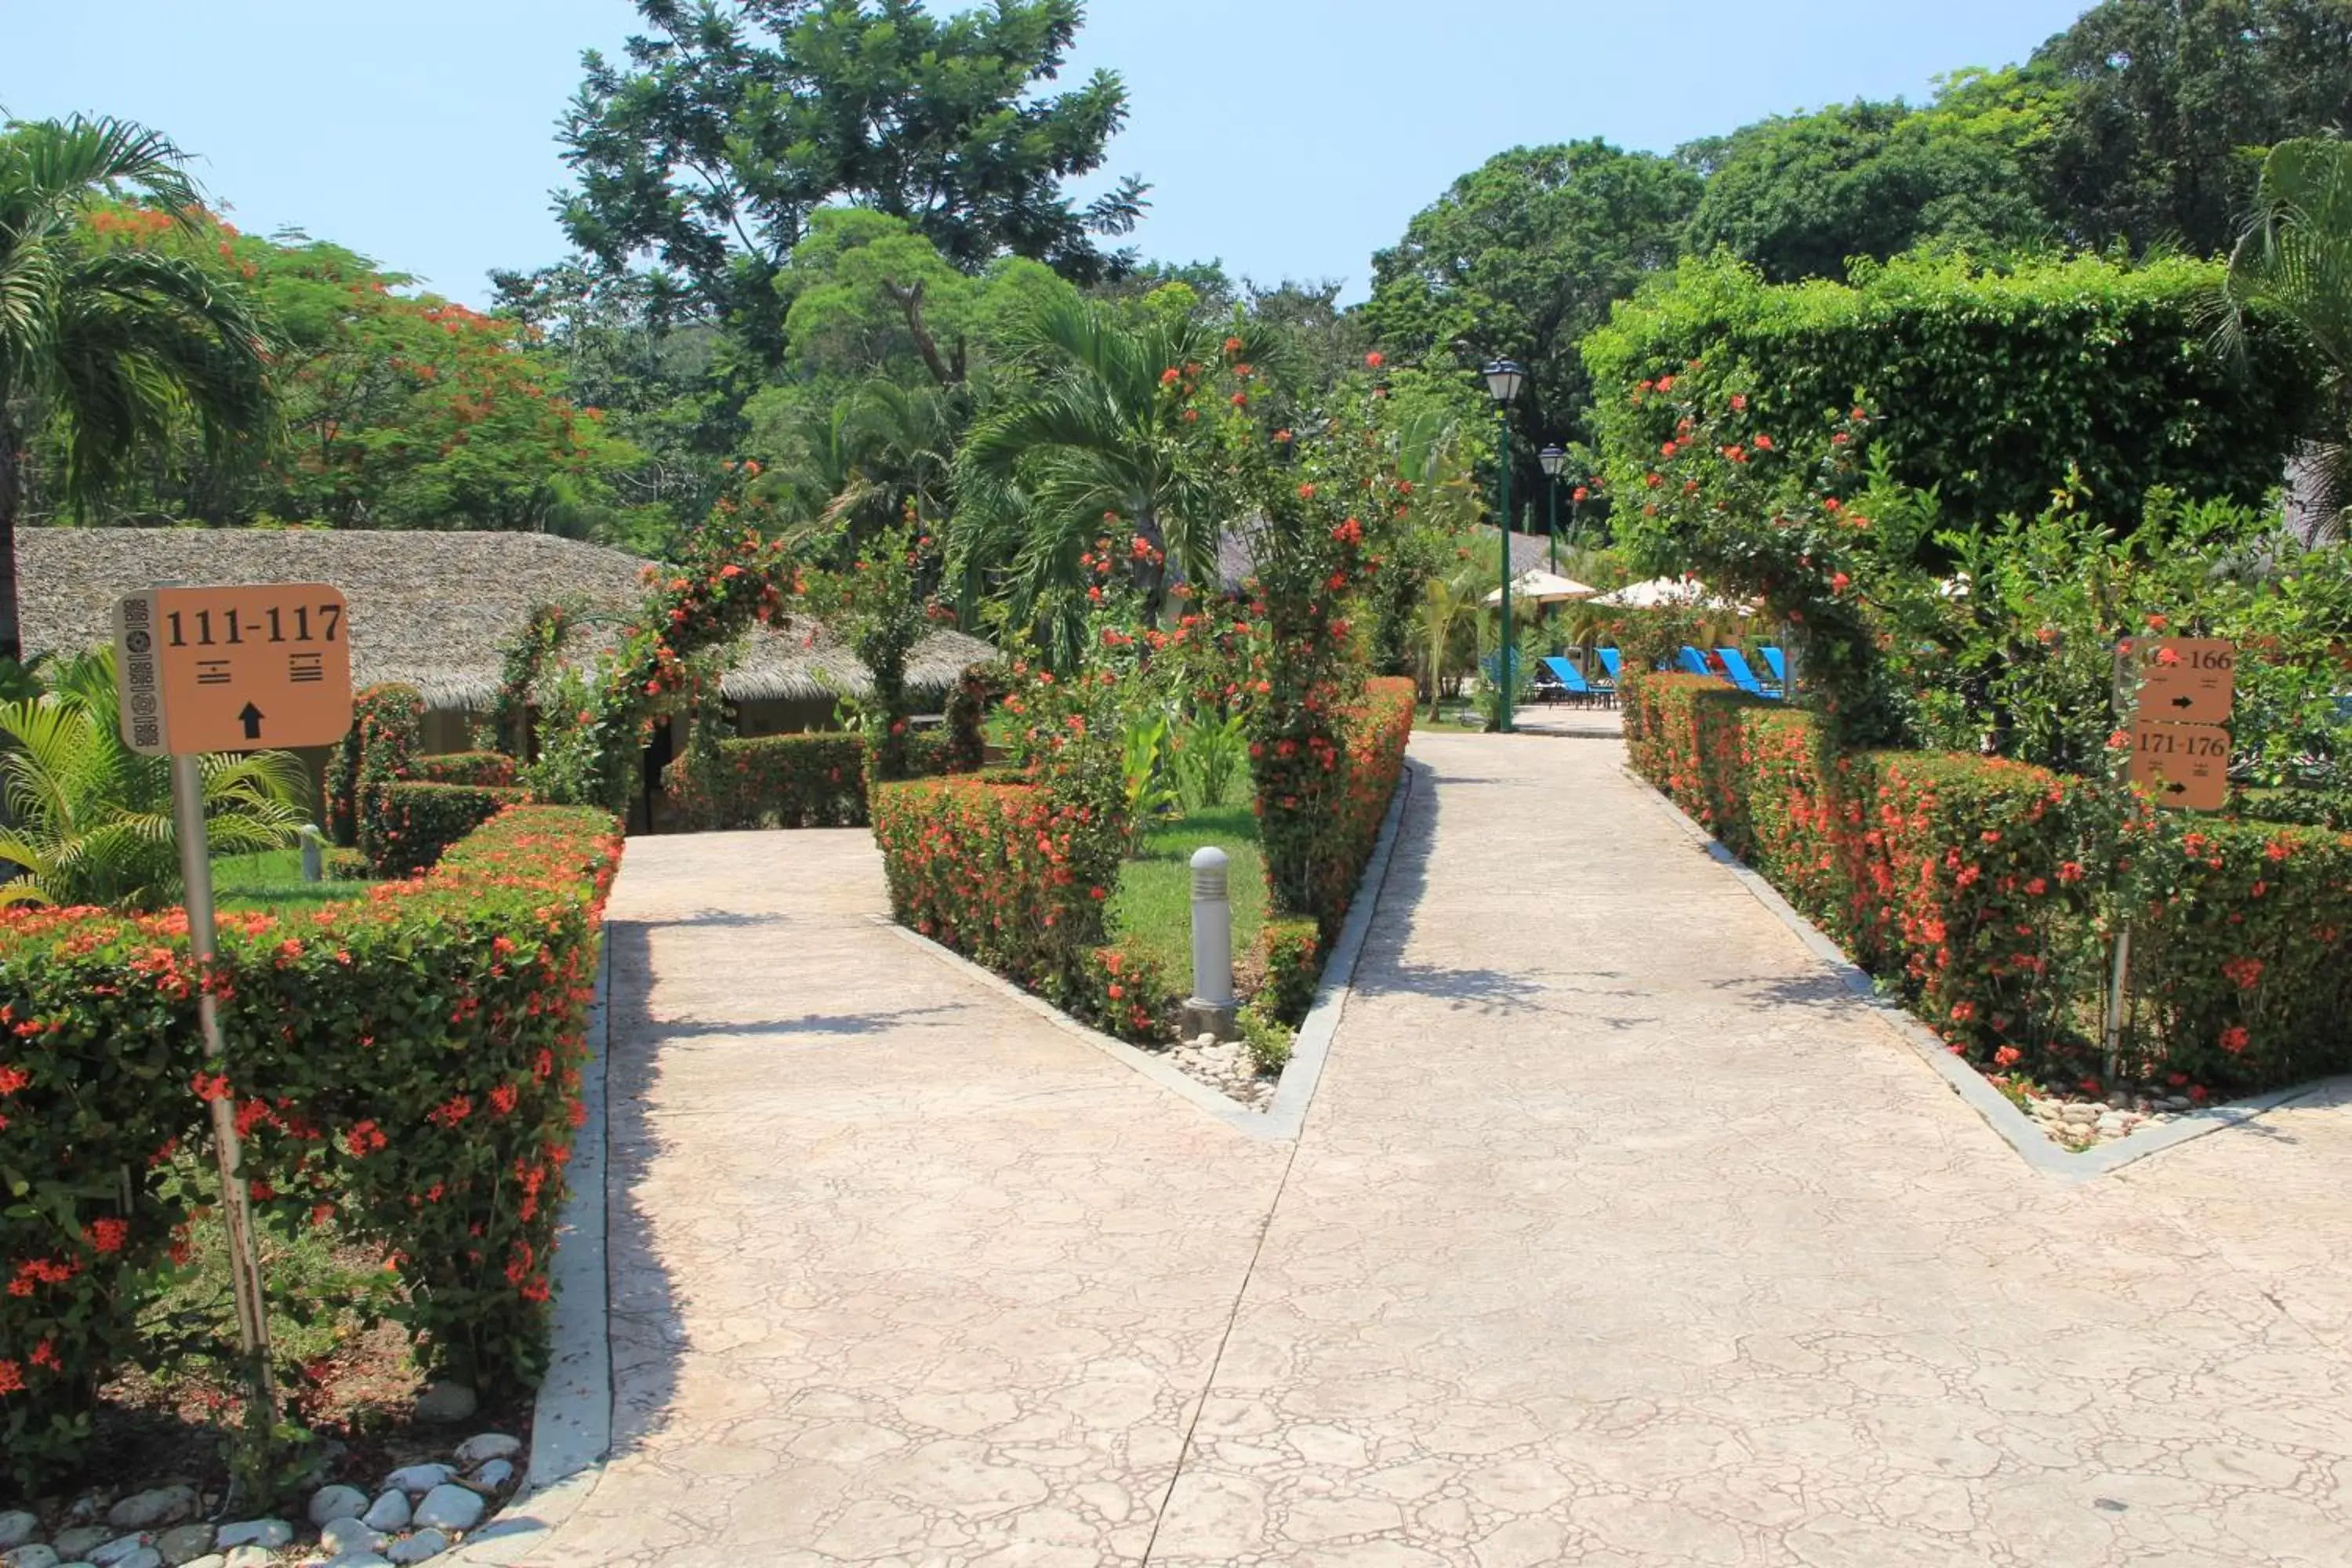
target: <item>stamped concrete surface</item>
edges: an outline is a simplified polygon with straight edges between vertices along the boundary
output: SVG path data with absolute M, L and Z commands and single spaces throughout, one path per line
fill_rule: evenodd
M 1591 734 L 1415 737 L 1419 780 L 1349 1006 L 1296 1148 L 1251 1139 L 874 926 L 880 871 L 862 834 L 752 834 L 634 842 L 613 906 L 615 1457 L 586 1503 L 534 1563 L 1433 1566 L 1808 1564 L 1812 1568 L 2213 1568 L 2352 1561 L 2352 1104 L 2304 1103 L 2076 1186 L 2041 1178 L 1620 772 L 1620 742 Z
M 2352 1563 L 2352 1110 L 2340 1101 L 2284 1111 L 2074 1188 L 2040 1178 L 1621 773 L 1614 741 L 1430 735 L 1413 742 L 1423 780 L 1318 1095 L 1150 1560 L 1162 1564 L 1437 1565 L 1803 1563 L 1817 1568 Z

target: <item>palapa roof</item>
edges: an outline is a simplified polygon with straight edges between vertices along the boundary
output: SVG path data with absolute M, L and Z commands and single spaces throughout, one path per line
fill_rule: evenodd
M 1237 595 L 1255 571 L 1254 554 L 1246 531 L 1232 528 L 1221 534 L 1218 546 L 1218 572 L 1224 593 Z M 1549 536 L 1514 531 L 1510 546 L 1514 577 L 1549 566 L 1552 555 Z M 1474 529 L 1474 550 L 1482 541 L 1486 551 L 1496 552 L 1496 530 L 1489 525 L 1479 525 Z
M 431 709 L 487 710 L 496 701 L 504 654 L 537 606 L 562 601 L 593 616 L 566 645 L 567 658 L 581 660 L 614 645 L 620 626 L 643 602 L 646 560 L 599 545 L 536 533 L 234 529 L 20 528 L 16 543 L 22 636 L 26 652 L 69 656 L 111 641 L 113 607 L 119 597 L 162 583 L 203 584 L 322 582 L 341 589 L 347 598 L 354 685 L 402 682 L 416 688 Z M 724 697 L 741 701 L 867 695 L 871 674 L 841 641 L 819 623 L 801 620 L 746 636 L 720 685 Z M 969 667 L 997 657 L 990 644 L 958 632 L 940 630 L 923 639 L 909 659 L 908 684 L 919 694 L 943 694 Z

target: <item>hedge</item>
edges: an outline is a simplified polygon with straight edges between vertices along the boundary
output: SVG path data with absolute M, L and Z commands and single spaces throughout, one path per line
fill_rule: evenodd
M 410 763 L 409 776 L 425 783 L 509 788 L 518 784 L 518 764 L 515 758 L 498 752 L 470 751 L 415 756 Z
M 1318 876 L 1321 926 L 1327 937 L 1334 937 L 1359 888 L 1377 842 L 1393 793 L 1402 774 L 1416 706 L 1416 687 L 1409 678 L 1383 677 L 1367 680 L 1360 704 L 1346 721 L 1343 731 L 1348 784 L 1320 856 Z
M 343 1237 L 383 1249 L 402 1287 L 388 1311 L 425 1340 L 435 1363 L 488 1391 L 530 1383 L 544 1367 L 548 1259 L 573 1125 L 600 910 L 621 852 L 617 822 L 595 810 L 524 806 L 507 810 L 452 848 L 430 875 L 288 919 L 250 912 L 220 921 L 218 964 L 206 983 L 190 957 L 184 912 L 136 918 L 82 909 L 16 910 L 0 917 L 0 1174 L 16 1198 L 0 1216 L 0 1442 L 18 1485 L 29 1491 L 87 1447 L 99 1385 L 137 1356 L 136 1319 L 169 1279 L 194 1218 L 171 1175 L 176 1151 L 204 1147 L 208 1099 L 234 1099 L 255 1199 L 290 1223 L 335 1223 Z M 217 1065 L 203 1057 L 194 1012 L 200 983 L 218 998 L 228 1056 Z
M 360 837 L 372 875 L 382 879 L 414 876 L 440 861 L 445 851 L 508 805 L 521 804 L 526 796 L 522 790 L 411 781 L 400 781 L 370 786 L 363 793 Z
M 360 801 L 364 789 L 407 777 L 421 742 L 425 703 L 415 688 L 396 683 L 365 688 L 354 696 L 352 726 L 331 753 L 325 773 L 326 829 L 331 842 L 341 847 L 361 847 Z
M 1917 487 L 1937 486 L 1953 516 L 1979 521 L 2039 512 L 2074 467 L 2110 515 L 2131 519 L 2151 488 L 2256 502 L 2278 485 L 2289 451 L 2308 426 L 2314 381 L 2289 334 L 2255 323 L 2242 360 L 2214 342 L 2210 318 L 2222 271 L 2218 263 L 2168 257 L 2126 266 L 2091 257 L 2018 263 L 2012 271 L 1987 272 L 1957 258 L 1906 257 L 1858 268 L 1854 281 L 1769 285 L 1752 267 L 1718 257 L 1687 259 L 1616 310 L 1581 346 L 1595 391 L 1599 439 L 1615 494 L 1638 495 L 1653 458 L 1676 433 L 1675 399 L 1643 394 L 1696 363 L 1738 383 L 1760 426 L 1785 439 L 1821 428 L 1825 412 L 1844 412 L 1858 399 L 1888 414 L 1872 439 L 1898 479 Z
M 699 765 L 691 751 L 670 763 L 662 774 L 667 822 L 683 831 L 867 826 L 866 744 L 859 735 L 833 731 L 725 739 L 718 742 L 715 758 Z M 946 773 L 949 743 L 945 737 L 925 733 L 907 737 L 908 761 L 917 777 Z
M 1624 685 L 1625 730 L 1634 768 L 1757 869 L 1866 969 L 1897 984 L 1933 1027 L 1978 1065 L 2067 1080 L 2095 1075 L 2106 950 L 2095 902 L 2112 867 L 2155 890 L 2135 916 L 2129 1055 L 2147 1074 L 2240 1093 L 2352 1068 L 2352 1040 L 2339 1022 L 2352 1007 L 2352 976 L 2338 945 L 2352 920 L 2352 835 L 2223 817 L 2145 816 L 2118 835 L 2092 783 L 1997 758 L 1877 752 L 1824 761 L 1811 716 L 1692 676 L 1650 675 Z

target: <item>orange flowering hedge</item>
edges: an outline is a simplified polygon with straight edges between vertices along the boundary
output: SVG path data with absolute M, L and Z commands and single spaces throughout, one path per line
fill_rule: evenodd
M 446 850 L 509 805 L 520 804 L 526 796 L 520 789 L 405 780 L 369 786 L 362 793 L 360 837 L 373 877 L 389 879 L 413 876 L 438 862 Z
M 1345 786 L 1334 804 L 1330 823 L 1318 846 L 1315 873 L 1318 922 L 1325 932 L 1334 936 L 1352 900 L 1375 847 L 1391 797 L 1402 774 L 1416 704 L 1415 685 L 1407 678 L 1381 677 L 1366 681 L 1360 699 L 1341 723 Z
M 1824 760 L 1809 716 L 1692 676 L 1646 676 L 1625 688 L 1626 734 L 1634 766 L 1843 944 L 1862 966 L 1902 985 L 1926 1020 L 1979 1066 L 2071 1085 L 2095 1077 L 2105 967 L 2102 898 L 2121 898 L 2135 922 L 2131 1056 L 2139 1071 L 2179 1084 L 2241 1093 L 2352 1067 L 2352 1041 L 2339 1025 L 2352 1005 L 2352 974 L 2340 961 L 2340 941 L 2352 924 L 2352 837 L 2323 829 L 2115 809 L 2094 783 L 1996 758 L 1880 752 Z
M 512 787 L 518 784 L 518 760 L 499 752 L 468 751 L 415 756 L 412 764 L 412 775 L 418 781 L 436 784 L 473 785 L 496 788 Z
M 867 826 L 867 746 L 862 737 L 837 731 L 722 739 L 707 761 L 689 752 L 670 763 L 662 774 L 668 822 L 685 831 Z M 945 773 L 948 742 L 936 735 L 917 734 L 902 740 L 911 777 Z
M 594 809 L 520 806 L 505 811 L 455 847 L 427 876 L 296 916 L 225 915 L 219 924 L 220 962 L 208 981 L 195 973 L 182 911 L 136 919 L 89 909 L 17 911 L 0 918 L 0 1176 L 10 1194 L 0 1226 L 0 1440 L 20 1487 L 69 1460 L 89 1438 L 97 1387 L 136 1352 L 136 1314 L 169 1279 L 192 1219 L 167 1171 L 175 1150 L 205 1147 L 208 1100 L 231 1098 L 246 1136 L 246 1170 L 259 1205 L 382 1247 L 404 1288 L 392 1313 L 428 1341 L 433 1361 L 488 1389 L 533 1381 L 545 1364 L 546 1268 L 573 1126 L 601 908 L 621 853 L 617 823 Z M 202 1056 L 194 996 L 206 983 L 219 1000 L 228 1054 L 219 1065 Z

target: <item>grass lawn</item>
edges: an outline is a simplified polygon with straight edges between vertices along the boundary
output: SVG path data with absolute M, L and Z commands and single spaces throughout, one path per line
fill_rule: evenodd
M 1237 969 L 1244 968 L 1264 921 L 1266 897 L 1256 819 L 1249 805 L 1246 774 L 1235 783 L 1240 802 L 1196 811 L 1153 826 L 1144 836 L 1141 856 L 1125 865 L 1110 912 L 1114 931 L 1128 937 L 1160 961 L 1172 986 L 1189 993 L 1192 972 L 1190 858 L 1198 847 L 1214 844 L 1229 856 L 1229 890 L 1234 914 L 1234 949 Z
M 215 905 L 221 910 L 299 910 L 347 900 L 362 890 L 362 885 L 347 880 L 303 881 L 299 847 L 236 856 L 216 857 L 213 862 Z

